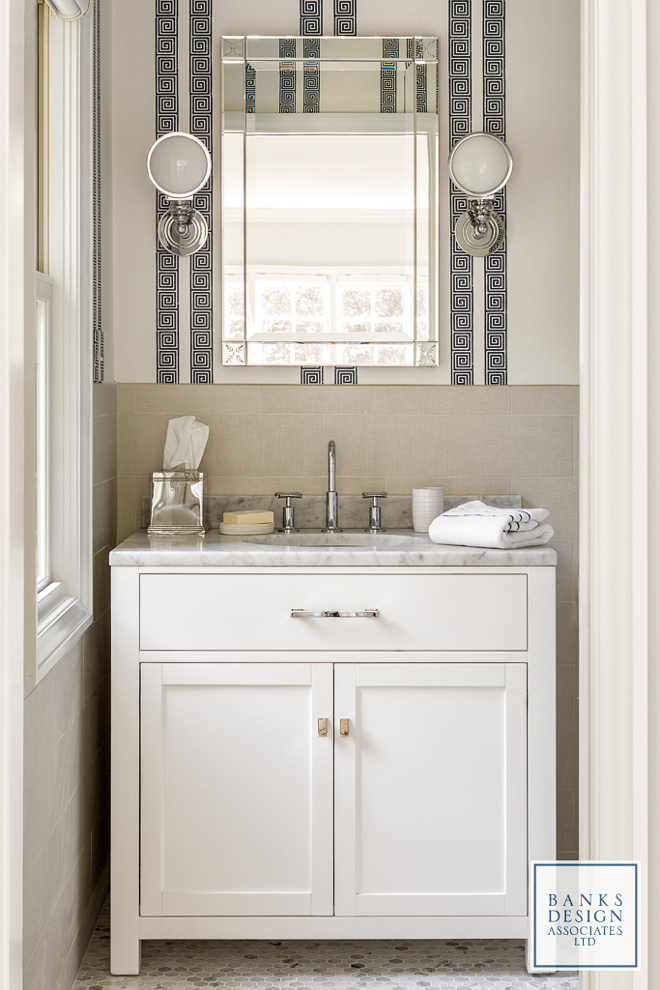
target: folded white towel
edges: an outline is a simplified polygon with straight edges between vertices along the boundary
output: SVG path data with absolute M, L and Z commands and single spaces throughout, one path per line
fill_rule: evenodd
M 429 536 L 432 541 L 443 544 L 473 546 L 502 549 L 546 545 L 554 534 L 552 526 L 545 522 L 549 514 L 545 509 L 523 509 L 517 510 L 496 508 L 476 500 L 456 507 L 437 517 L 429 527 Z

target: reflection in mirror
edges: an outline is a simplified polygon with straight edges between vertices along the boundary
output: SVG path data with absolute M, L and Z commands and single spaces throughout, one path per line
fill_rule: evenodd
M 276 365 L 327 364 L 412 366 L 437 364 L 437 350 L 437 39 L 403 38 L 223 38 L 222 205 L 222 331 L 224 364 Z

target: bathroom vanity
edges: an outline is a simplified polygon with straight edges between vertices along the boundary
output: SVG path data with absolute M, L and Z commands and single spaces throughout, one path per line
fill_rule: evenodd
M 528 861 L 555 858 L 555 552 L 547 547 L 509 551 L 439 546 L 410 531 L 355 539 L 316 535 L 317 546 L 300 546 L 293 537 L 240 540 L 209 532 L 205 538 L 151 539 L 141 530 L 112 553 L 112 973 L 138 974 L 141 938 L 526 938 L 528 933 Z

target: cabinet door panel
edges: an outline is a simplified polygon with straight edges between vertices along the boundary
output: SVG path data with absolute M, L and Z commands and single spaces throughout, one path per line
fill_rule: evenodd
M 526 664 L 412 664 L 338 664 L 335 669 L 337 729 L 341 718 L 349 718 L 349 735 L 336 734 L 335 773 L 336 915 L 514 915 L 526 913 L 527 869 L 526 812 Z
M 142 915 L 309 915 L 332 914 L 332 705 L 333 673 L 331 664 L 223 664 L 142 664 L 141 679 L 141 911 Z M 328 718 L 328 736 L 318 736 L 317 718 Z

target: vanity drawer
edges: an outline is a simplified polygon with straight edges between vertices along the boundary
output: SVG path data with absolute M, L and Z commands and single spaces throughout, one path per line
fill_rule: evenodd
M 386 650 L 515 651 L 527 649 L 527 578 L 525 574 L 451 574 L 447 575 L 335 574 L 251 574 L 142 574 L 140 578 L 140 649 L 149 651 L 286 650 Z M 291 609 L 347 611 L 378 610 L 378 618 L 292 618 Z

